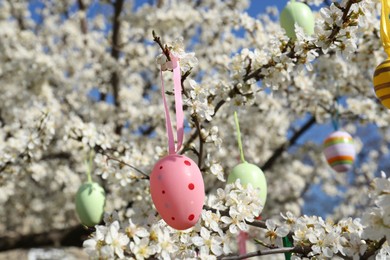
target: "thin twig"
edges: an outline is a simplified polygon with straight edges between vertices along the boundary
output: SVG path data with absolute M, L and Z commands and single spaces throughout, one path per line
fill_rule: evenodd
M 386 241 L 386 237 L 383 237 L 381 240 L 374 244 L 374 246 L 370 249 L 366 251 L 364 255 L 360 257 L 361 260 L 365 260 L 368 259 L 376 253 L 376 251 L 380 249 L 387 240 Z
M 183 145 L 183 150 L 182 148 L 180 152 L 178 153 L 183 155 L 186 150 L 190 150 L 194 151 L 194 149 L 190 147 L 189 147 L 192 142 L 197 138 L 198 134 L 198 129 L 195 129 L 195 130 Z M 196 152 L 197 156 L 199 153 L 197 150 Z
M 199 146 L 198 163 L 198 167 L 201 168 L 202 168 L 204 147 L 204 141 L 205 141 L 202 136 L 201 130 L 201 126 L 197 116 L 195 114 L 192 118 L 194 122 L 198 133 L 199 142 Z
M 266 170 L 271 168 L 275 162 L 283 153 L 285 151 L 290 147 L 295 144 L 298 138 L 302 135 L 315 124 L 316 120 L 313 116 L 301 127 L 301 129 L 296 132 L 295 133 L 290 139 L 283 144 L 277 149 L 274 152 L 270 158 L 265 162 L 261 168 L 262 170 Z
M 134 166 L 127 163 L 119 159 L 105 153 L 103 149 L 95 148 L 94 150 L 98 153 L 99 153 L 107 157 L 107 160 L 105 161 L 111 160 L 115 161 L 119 163 L 121 164 L 119 165 L 125 165 L 141 174 L 142 175 L 145 177 L 139 179 L 149 179 L 149 176 L 145 173 L 139 169 Z
M 154 30 L 152 31 L 153 39 L 160 47 L 166 57 L 169 62 L 170 60 L 170 55 L 168 47 L 165 45 L 164 47 L 161 41 L 161 38 L 158 36 L 157 35 Z
M 222 256 L 217 258 L 217 259 L 226 260 L 239 260 L 253 257 L 257 256 L 275 254 L 289 253 L 306 254 L 311 251 L 310 247 L 305 247 L 297 246 L 295 247 L 287 247 L 271 249 L 267 249 L 259 250 L 246 254 L 242 255 L 228 256 Z
M 248 221 L 246 222 L 247 224 L 252 226 L 257 227 L 264 229 L 267 229 L 267 227 L 265 223 L 265 221 L 259 220 L 255 220 L 251 222 Z M 204 204 L 203 209 L 208 210 L 214 213 L 220 212 L 219 213 L 223 216 L 230 216 L 229 214 L 229 210 L 225 210 L 221 211 L 222 210 L 217 210 L 213 208 L 206 205 L 205 206 Z

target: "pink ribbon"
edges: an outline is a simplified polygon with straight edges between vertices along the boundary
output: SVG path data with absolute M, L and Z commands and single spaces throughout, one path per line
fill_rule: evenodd
M 239 254 L 241 255 L 245 255 L 247 253 L 246 246 L 246 242 L 248 238 L 248 234 L 246 232 L 242 231 L 240 231 L 238 236 L 238 240 Z
M 169 154 L 173 154 L 178 152 L 182 145 L 184 133 L 184 116 L 181 91 L 181 76 L 179 60 L 176 56 L 170 54 L 170 58 L 172 63 L 173 72 L 174 92 L 175 101 L 176 119 L 176 128 L 177 144 L 175 150 L 175 143 L 169 111 L 169 110 L 165 96 L 165 90 L 163 76 L 162 72 L 162 68 L 160 68 L 160 72 L 161 82 L 162 88 L 161 89 L 163 101 L 165 112 L 166 126 L 168 141 Z

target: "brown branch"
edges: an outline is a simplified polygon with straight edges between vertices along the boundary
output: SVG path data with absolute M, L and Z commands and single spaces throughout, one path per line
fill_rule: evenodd
M 181 79 L 181 83 L 182 91 L 186 98 L 190 98 L 189 97 L 187 90 L 184 87 L 184 83 L 185 81 L 191 73 L 191 69 L 187 71 L 183 74 L 185 75 L 182 75 Z
M 169 62 L 170 60 L 170 55 L 169 50 L 167 46 L 162 44 L 161 39 L 155 32 L 153 29 L 152 33 L 154 42 L 156 42 L 159 46 L 163 52 L 163 53 L 166 57 Z
M 199 168 L 202 168 L 203 161 L 204 143 L 205 141 L 202 136 L 201 131 L 201 126 L 199 121 L 196 115 L 193 115 L 192 118 L 195 124 L 197 131 L 199 140 L 199 144 L 198 165 Z
M 276 248 L 274 249 L 265 249 L 256 251 L 246 254 L 242 255 L 228 256 L 222 256 L 217 258 L 217 259 L 226 260 L 239 260 L 253 257 L 257 256 L 274 254 L 291 253 L 295 253 L 299 254 L 306 255 L 311 251 L 311 247 L 305 247 L 297 246 L 295 247 Z
M 347 3 L 345 8 L 340 10 L 344 11 L 343 12 L 342 21 L 342 27 L 347 21 L 348 15 L 351 8 L 353 4 L 360 2 L 360 0 L 349 0 Z M 335 26 L 332 31 L 332 32 L 328 38 L 330 42 L 333 42 L 339 32 L 340 32 L 341 28 L 340 26 Z
M 214 108 L 214 114 L 212 116 L 214 117 L 218 111 L 226 102 L 225 100 L 221 100 L 221 102 L 220 100 Z
M 20 30 L 27 30 L 26 25 L 24 20 L 22 14 L 19 13 L 18 15 L 16 12 L 16 10 L 14 5 L 15 1 L 9 0 L 8 1 L 8 2 L 11 7 L 11 13 L 15 18 L 18 24 Z
M 140 180 L 143 179 L 149 179 L 149 176 L 141 170 L 132 165 L 129 164 L 107 153 L 107 151 L 110 151 L 111 153 L 118 152 L 117 150 L 113 149 L 104 149 L 99 145 L 97 144 L 93 146 L 88 146 L 91 150 L 95 151 L 95 152 L 107 157 L 106 162 L 109 160 L 112 160 L 118 162 L 120 165 L 120 167 L 127 166 L 132 169 L 144 176 L 141 178 L 136 178 Z M 78 136 L 76 137 L 72 137 L 73 140 L 80 142 L 82 141 L 82 136 Z M 105 183 L 106 182 L 102 183 L 105 184 Z M 105 190 L 107 190 L 106 187 Z
M 132 169 L 136 171 L 142 175 L 144 177 L 136 179 L 149 179 L 149 176 L 141 170 L 136 167 L 125 162 L 117 158 L 110 155 L 99 145 L 95 145 L 94 147 L 91 147 L 95 152 L 107 157 L 107 160 L 105 161 L 112 160 L 118 162 L 120 165 L 120 167 L 127 166 Z
M 84 0 L 78 0 L 78 5 L 80 10 L 84 12 L 84 16 L 85 17 L 81 18 L 80 24 L 82 34 L 85 35 L 88 33 L 88 29 L 86 17 L 86 13 L 87 7 L 83 1 Z M 84 44 L 86 44 L 86 39 L 84 39 Z
M 251 222 L 247 221 L 246 222 L 247 224 L 252 226 L 257 227 L 264 229 L 267 229 L 267 227 L 265 223 L 265 221 L 259 220 L 255 220 Z M 204 204 L 203 209 L 208 210 L 214 213 L 217 213 L 218 210 L 215 209 Z M 224 210 L 224 211 L 219 210 L 219 213 L 223 216 L 230 216 L 228 210 Z
M 149 179 L 149 176 L 145 173 L 139 169 L 134 166 L 131 165 L 121 160 L 111 156 L 104 153 L 102 153 L 103 155 L 107 157 L 107 161 L 110 160 L 111 160 L 115 161 L 119 163 L 122 168 L 124 165 L 136 171 L 142 175 L 144 176 L 141 178 L 136 178 L 139 179 Z
M 188 146 L 197 138 L 198 134 L 198 130 L 196 128 L 195 130 L 191 136 L 187 140 L 183 145 L 183 150 L 182 148 L 180 152 L 179 150 L 179 154 L 184 154 L 184 152 L 188 150 L 192 150 L 192 148 Z
M 64 160 L 69 160 L 71 157 L 71 153 L 62 151 L 61 152 L 53 153 L 46 154 L 41 157 L 41 160 L 57 160 L 55 159 Z
M 301 129 L 296 132 L 295 133 L 291 138 L 291 139 L 286 142 L 279 147 L 279 148 L 275 150 L 271 157 L 265 162 L 261 168 L 264 171 L 271 168 L 275 162 L 283 153 L 285 151 L 290 147 L 295 144 L 299 137 L 307 131 L 310 127 L 314 125 L 316 121 L 314 117 L 312 116 L 301 128 Z
M 119 46 L 120 36 L 120 30 L 121 26 L 120 15 L 122 11 L 123 7 L 124 0 L 116 0 L 113 4 L 114 8 L 113 25 L 113 32 L 111 42 L 112 40 L 111 56 L 116 60 L 118 60 L 120 55 L 120 51 L 117 47 L 116 49 L 115 46 Z M 114 70 L 111 75 L 111 80 L 110 80 L 112 88 L 114 100 L 114 104 L 116 108 L 120 107 L 119 97 L 120 79 L 118 71 Z M 120 135 L 122 127 L 124 126 L 121 125 L 116 125 L 115 132 L 116 134 Z
M 113 3 L 114 7 L 113 25 L 112 44 L 114 46 L 119 46 L 120 34 L 121 22 L 119 18 L 122 11 L 123 7 L 124 0 L 117 0 Z M 120 54 L 120 50 L 117 48 L 112 47 L 114 48 L 111 48 L 111 55 L 114 59 L 118 60 Z
M 168 61 L 170 61 L 170 52 L 168 46 L 163 44 L 160 37 L 154 32 L 156 31 L 152 31 L 153 39 L 153 41 L 157 43 Z M 185 88 L 184 87 L 184 83 L 185 81 L 191 73 L 191 69 L 190 69 L 184 73 L 181 77 L 181 81 L 182 93 L 188 98 L 189 96 Z
M 157 0 L 156 2 L 156 6 L 157 8 L 161 8 L 164 4 L 164 0 Z
M 384 237 L 379 241 L 374 243 L 373 247 L 368 249 L 360 258 L 362 260 L 366 260 L 368 259 L 376 253 L 382 246 L 386 241 L 386 237 Z
M 163 44 L 160 37 L 154 32 L 156 31 L 152 31 L 153 39 L 153 41 L 157 43 L 168 61 L 170 61 L 170 52 L 168 46 Z M 184 87 L 184 83 L 185 81 L 191 73 L 191 69 L 190 69 L 184 73 L 181 77 L 181 81 L 182 93 L 188 98 L 189 96 L 187 92 Z
M 0 237 L 0 252 L 3 251 L 15 249 L 26 248 L 42 247 L 51 246 L 57 246 L 55 247 L 64 246 L 62 247 L 71 246 L 82 247 L 83 241 L 87 239 L 91 232 L 91 230 L 86 230 L 81 224 L 76 226 L 70 227 L 63 229 L 58 229 L 52 230 L 45 232 L 36 234 L 20 235 L 6 235 Z

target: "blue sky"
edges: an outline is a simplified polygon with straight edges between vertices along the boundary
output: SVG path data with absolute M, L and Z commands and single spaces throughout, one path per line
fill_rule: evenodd
M 273 0 L 275 1 L 270 0 L 266 0 L 266 1 L 261 0 L 255 1 L 256 0 L 252 1 L 249 9 L 248 8 L 248 12 L 251 16 L 255 17 L 259 14 L 264 13 L 266 9 L 266 7 L 271 6 L 275 6 L 281 11 L 288 1 L 286 0 Z
M 285 6 L 288 1 L 289 0 L 252 0 L 250 6 L 248 10 L 248 12 L 251 16 L 255 17 L 259 14 L 264 13 L 266 9 L 266 7 L 271 6 L 276 6 L 281 12 L 281 9 Z M 143 4 L 144 3 L 153 2 L 155 1 L 145 0 L 135 0 L 135 6 L 139 6 Z

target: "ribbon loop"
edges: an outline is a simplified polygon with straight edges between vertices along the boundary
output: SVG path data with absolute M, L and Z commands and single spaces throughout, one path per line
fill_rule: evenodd
M 162 67 L 160 67 L 161 86 L 162 86 L 161 90 L 164 107 L 165 112 L 166 126 L 168 141 L 169 154 L 173 154 L 178 152 L 181 148 L 183 142 L 184 130 L 184 117 L 182 96 L 181 91 L 182 93 L 181 84 L 181 76 L 179 60 L 177 57 L 170 53 L 170 58 L 172 63 L 173 73 L 174 92 L 175 102 L 176 126 L 177 144 L 175 150 L 175 144 L 170 115 L 168 106 L 165 95 L 165 90 L 163 76 L 162 71 Z
M 390 27 L 390 1 L 388 0 L 381 0 L 382 6 L 381 15 L 380 30 L 380 34 L 383 46 L 388 56 L 390 57 L 390 37 L 389 33 Z

